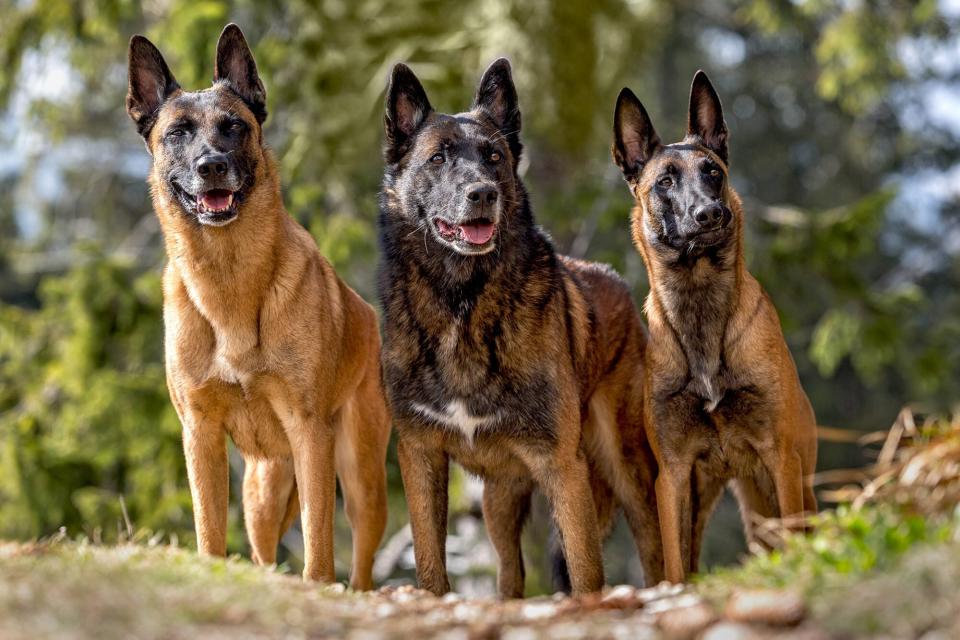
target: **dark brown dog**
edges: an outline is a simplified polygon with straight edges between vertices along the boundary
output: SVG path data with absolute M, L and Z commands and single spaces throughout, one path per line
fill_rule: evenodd
M 419 584 L 438 595 L 450 589 L 445 565 L 448 465 L 450 458 L 485 480 L 483 504 L 485 523 L 499 558 L 498 586 L 502 596 L 521 597 L 525 585 L 519 537 L 535 486 L 549 498 L 560 531 L 574 593 L 593 592 L 603 587 L 600 539 L 612 521 L 611 490 L 624 507 L 650 581 L 658 581 L 662 571 L 653 483 L 653 461 L 642 426 L 641 367 L 647 338 L 625 283 L 608 267 L 557 256 L 549 239 L 536 225 L 516 167 L 521 154 L 519 107 L 508 61 L 499 59 L 484 73 L 471 111 L 452 116 L 434 112 L 418 79 L 404 64 L 394 67 L 386 102 L 386 169 L 380 215 L 382 253 L 380 293 L 384 311 L 384 377 L 399 436 L 399 457 L 413 531 Z M 598 497 L 602 520 L 599 524 L 593 494 Z
M 246 41 L 236 25 L 227 25 L 218 42 L 213 87 L 196 93 L 181 90 L 156 47 L 140 35 L 130 40 L 128 109 L 153 158 L 149 181 L 169 257 L 163 280 L 167 383 L 182 426 L 200 552 L 219 556 L 225 554 L 229 474 L 225 436 L 229 434 L 247 461 L 243 485 L 244 515 L 255 562 L 273 564 L 279 539 L 301 511 L 305 549 L 304 578 L 334 581 L 333 530 L 337 471 L 353 532 L 352 587 L 370 589 L 373 557 L 384 530 L 386 517 L 385 457 L 390 425 L 379 373 L 379 338 L 374 310 L 337 277 L 309 234 L 285 213 L 275 161 L 263 142 L 261 126 L 266 116 L 265 92 Z
M 660 468 L 656 484 L 667 580 L 678 582 L 697 570 L 702 530 L 726 482 L 732 480 L 744 517 L 748 537 L 752 537 L 752 515 L 789 517 L 817 510 L 810 480 L 816 463 L 816 429 L 813 411 L 802 389 L 773 304 L 745 267 L 743 255 L 743 212 L 739 198 L 728 181 L 727 131 L 719 99 L 704 72 L 695 74 L 691 91 L 687 136 L 678 144 L 662 145 L 643 106 L 628 88 L 620 93 L 615 114 L 613 155 L 637 201 L 632 216 L 633 238 L 647 266 L 651 289 L 645 305 L 652 339 L 646 355 L 645 425 Z

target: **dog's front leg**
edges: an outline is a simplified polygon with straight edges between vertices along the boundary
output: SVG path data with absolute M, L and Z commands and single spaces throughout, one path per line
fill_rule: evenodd
M 336 501 L 335 445 L 333 429 L 329 420 L 321 419 L 317 413 L 311 415 L 294 412 L 282 421 L 290 439 L 294 463 L 294 471 L 300 499 L 302 532 L 304 540 L 304 579 L 332 583 L 335 579 L 334 556 L 334 520 Z
M 445 547 L 447 531 L 448 491 L 448 457 L 444 452 L 403 434 L 402 425 L 398 425 L 398 456 L 413 536 L 417 577 L 419 586 L 439 596 L 451 591 L 446 567 Z
M 660 462 L 658 476 L 655 484 L 664 560 L 664 569 L 666 580 L 675 583 L 683 583 L 685 578 L 685 567 L 689 566 L 689 554 L 692 535 L 691 498 L 691 481 L 692 465 L 679 461 Z
M 774 484 L 781 518 L 786 519 L 798 516 L 804 512 L 804 477 L 800 457 L 793 447 L 782 445 L 774 452 L 764 455 L 764 462 L 770 474 Z
M 596 511 L 589 479 L 589 470 L 585 458 L 579 450 L 569 453 L 551 455 L 527 450 L 517 450 L 518 454 L 527 464 L 551 505 L 554 517 L 562 535 L 564 552 L 570 576 L 572 592 L 578 594 L 599 592 L 604 586 L 604 574 Z
M 226 538 L 229 486 L 229 472 L 225 432 L 221 423 L 207 419 L 202 415 L 185 415 L 181 417 L 183 425 L 183 442 L 191 493 L 198 549 L 201 554 L 223 557 L 226 553 Z
M 515 478 L 485 478 L 482 506 L 484 522 L 491 542 L 498 556 L 498 592 L 502 598 L 522 598 L 524 594 L 525 572 L 521 548 L 521 536 L 524 523 L 529 513 L 533 487 L 529 479 Z

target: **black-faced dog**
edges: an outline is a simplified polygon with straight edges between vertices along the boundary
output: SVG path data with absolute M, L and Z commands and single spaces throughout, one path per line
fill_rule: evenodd
M 226 553 L 229 481 L 226 435 L 230 435 L 246 462 L 243 484 L 244 518 L 255 562 L 273 565 L 279 540 L 298 513 L 302 514 L 306 579 L 335 580 L 333 546 L 337 475 L 354 535 L 351 586 L 362 590 L 372 588 L 371 568 L 386 522 L 385 460 L 390 424 L 379 371 L 379 339 L 375 310 L 339 279 L 308 232 L 288 215 L 282 201 L 279 174 L 273 155 L 265 145 L 261 126 L 266 116 L 266 94 L 250 49 L 238 26 L 230 24 L 218 41 L 213 86 L 199 91 L 181 90 L 158 49 L 141 35 L 130 39 L 127 108 L 153 159 L 149 180 L 168 255 L 163 282 L 166 375 L 171 399 L 181 420 L 199 552 L 221 556 Z
M 632 218 L 633 238 L 646 264 L 651 289 L 645 306 L 651 334 L 645 369 L 645 425 L 660 467 L 656 483 L 667 579 L 678 583 L 697 570 L 701 536 L 707 520 L 727 481 L 732 481 L 743 512 L 748 538 L 753 536 L 752 515 L 789 517 L 817 510 L 811 483 L 816 461 L 816 422 L 782 333 L 777 312 L 761 286 L 746 269 L 743 253 L 744 214 L 739 197 L 729 182 L 727 131 L 719 98 L 703 71 L 696 74 L 691 87 L 687 134 L 681 142 L 663 145 L 644 107 L 628 88 L 621 91 L 615 111 L 613 157 L 625 176 L 636 202 Z
M 386 168 L 379 221 L 382 247 L 379 287 L 384 313 L 383 373 L 399 437 L 399 457 L 413 531 L 419 585 L 439 595 L 450 589 L 445 564 L 448 468 L 450 458 L 484 479 L 483 511 L 488 531 L 499 558 L 498 587 L 503 596 L 522 597 L 525 581 L 519 538 L 535 486 L 546 494 L 560 530 L 574 593 L 598 591 L 604 583 L 600 543 L 614 515 L 611 492 L 625 509 L 650 581 L 661 579 L 662 567 L 653 485 L 655 465 L 642 428 L 641 381 L 646 335 L 625 284 L 610 268 L 558 256 L 547 236 L 535 225 L 526 192 L 518 174 L 521 115 L 508 61 L 495 61 L 483 76 L 471 111 L 454 115 L 435 113 L 417 77 L 402 63 L 393 69 L 386 102 Z

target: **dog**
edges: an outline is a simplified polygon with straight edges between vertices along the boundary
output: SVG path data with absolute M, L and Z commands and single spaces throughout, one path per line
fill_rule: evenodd
M 789 518 L 817 511 L 811 480 L 816 464 L 816 425 L 813 410 L 801 386 L 794 361 L 785 342 L 774 304 L 746 268 L 743 253 L 744 212 L 728 176 L 728 134 L 719 97 L 705 74 L 699 70 L 692 81 L 686 138 L 676 144 L 662 144 L 643 105 L 627 87 L 621 91 L 615 110 L 613 156 L 637 202 L 632 213 L 632 237 L 647 266 L 650 288 L 645 307 L 650 333 L 644 380 L 645 427 L 658 463 L 656 490 L 667 580 L 678 583 L 697 570 L 702 530 L 725 484 L 730 480 L 740 505 L 748 539 L 754 539 L 753 516 Z
M 225 435 L 229 434 L 246 461 L 243 483 L 244 516 L 254 562 L 273 565 L 279 540 L 300 511 L 305 551 L 304 579 L 334 581 L 333 543 L 337 475 L 353 533 L 351 587 L 370 589 L 373 557 L 384 531 L 386 518 L 385 458 L 390 426 L 380 372 L 378 323 L 374 310 L 337 277 L 309 234 L 284 210 L 276 161 L 262 139 L 267 97 L 252 54 L 238 26 L 225 27 L 218 41 L 213 86 L 191 93 L 180 88 L 158 49 L 142 35 L 130 39 L 127 108 L 153 159 L 149 179 L 154 207 L 162 228 L 168 258 L 163 277 L 166 373 L 171 399 L 181 420 L 199 552 L 219 556 L 225 555 L 229 474 Z
M 383 371 L 388 400 L 398 436 L 398 455 L 411 521 L 419 586 L 439 595 L 451 589 L 445 565 L 449 460 L 484 479 L 483 516 L 498 559 L 498 592 L 505 597 L 523 597 L 524 569 L 519 540 L 534 488 L 544 491 L 558 525 L 574 593 L 596 592 L 604 585 L 600 540 L 610 527 L 613 497 L 623 506 L 650 579 L 657 581 L 662 572 L 654 489 L 654 461 L 644 433 L 641 384 L 646 334 L 626 285 L 609 267 L 558 256 L 549 238 L 535 223 L 519 172 L 521 116 L 509 62 L 500 58 L 484 72 L 471 111 L 454 115 L 436 113 L 416 75 L 404 64 L 394 66 L 387 91 L 385 123 L 385 172 L 379 215 L 381 254 L 379 289 L 383 312 Z

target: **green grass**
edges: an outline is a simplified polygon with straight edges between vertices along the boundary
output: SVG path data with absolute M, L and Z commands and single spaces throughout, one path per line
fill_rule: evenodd
M 193 638 L 216 627 L 220 633 L 248 637 L 260 634 L 279 635 L 338 635 L 363 613 L 363 607 L 353 606 L 359 596 L 336 589 L 303 584 L 298 578 L 255 567 L 247 561 L 206 559 L 179 548 L 130 545 L 107 547 L 67 542 L 47 544 L 0 544 L 0 638 L 98 637 Z

